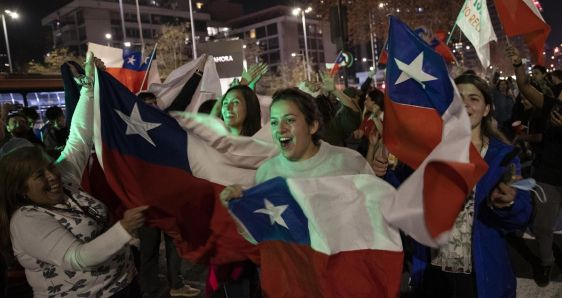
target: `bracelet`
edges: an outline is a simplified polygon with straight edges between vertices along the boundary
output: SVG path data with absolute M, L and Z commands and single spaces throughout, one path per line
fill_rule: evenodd
M 85 75 L 80 75 L 73 78 L 78 85 L 83 86 L 89 88 L 93 88 L 93 82 L 90 78 Z
M 518 62 L 520 63 L 513 64 L 513 67 L 518 67 L 522 66 L 522 61 Z

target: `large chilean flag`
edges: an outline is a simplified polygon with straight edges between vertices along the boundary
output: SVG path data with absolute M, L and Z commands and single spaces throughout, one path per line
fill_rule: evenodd
M 388 201 L 383 207 L 383 214 L 389 222 L 414 237 L 419 242 L 434 247 L 445 242 L 467 195 L 488 167 L 471 144 L 471 130 L 468 116 L 463 103 L 455 86 L 448 74 L 446 65 L 441 56 L 396 17 L 391 16 L 388 40 L 388 59 L 386 83 L 384 129 L 383 135 L 385 146 L 401 161 L 416 170 L 398 189 L 397 199 Z
M 229 247 L 222 250 L 226 255 L 222 255 L 222 260 L 226 262 L 246 259 L 254 248 L 239 236 L 234 225 L 224 207 L 217 203 L 216 193 L 221 191 L 223 186 L 193 176 L 191 164 L 188 158 L 188 148 L 190 144 L 187 133 L 174 118 L 162 111 L 145 104 L 112 76 L 102 71 L 97 71 L 94 90 L 94 142 L 97 155 L 109 185 L 123 203 L 129 208 L 142 205 L 149 205 L 149 224 L 160 228 L 175 239 L 179 252 L 183 257 L 194 259 L 205 257 L 213 257 L 218 254 L 214 239 L 220 236 Z
M 403 259 L 402 245 L 398 229 L 391 227 L 383 218 L 380 207 L 383 201 L 393 200 L 396 190 L 389 184 L 374 175 L 350 175 L 342 176 L 292 179 L 274 178 L 244 192 L 243 198 L 229 202 L 230 212 L 236 217 L 248 240 L 259 244 L 261 268 L 261 284 L 264 294 L 269 297 L 397 297 L 399 293 Z

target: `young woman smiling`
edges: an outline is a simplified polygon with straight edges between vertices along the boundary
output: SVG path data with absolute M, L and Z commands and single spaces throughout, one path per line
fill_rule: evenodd
M 467 199 L 452 229 L 448 243 L 437 250 L 419 246 L 414 253 L 413 280 L 418 282 L 422 297 L 515 297 L 516 281 L 510 263 L 505 238 L 505 233 L 524 228 L 529 221 L 532 208 L 528 191 L 515 190 L 510 184 L 519 174 L 519 162 L 517 158 L 510 160 L 508 156 L 512 155 L 513 147 L 507 144 L 504 137 L 492 126 L 492 101 L 488 92 L 489 88 L 485 81 L 474 75 L 462 75 L 455 80 L 469 116 L 472 133 L 472 143 L 476 148 L 489 166 L 488 170 L 479 181 Z

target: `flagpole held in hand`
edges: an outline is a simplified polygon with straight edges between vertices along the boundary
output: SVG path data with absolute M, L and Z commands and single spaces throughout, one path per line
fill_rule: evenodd
M 448 45 L 452 38 L 453 33 L 457 26 L 457 25 L 456 21 L 452 29 L 451 30 L 446 42 L 446 45 Z
M 148 88 L 143 90 L 143 87 L 146 81 L 149 74 L 152 63 L 153 60 L 155 55 L 158 44 L 156 42 L 153 50 L 150 56 L 150 59 L 149 59 L 147 68 L 141 85 L 139 93 L 148 89 Z

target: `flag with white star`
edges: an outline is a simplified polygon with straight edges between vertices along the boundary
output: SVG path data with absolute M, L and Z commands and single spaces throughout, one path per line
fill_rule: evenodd
M 141 52 L 127 48 L 122 49 L 110 47 L 93 43 L 88 43 L 88 50 L 93 52 L 95 56 L 102 60 L 106 67 L 106 71 L 116 78 L 132 92 L 136 93 L 142 90 L 147 90 L 150 85 L 154 83 L 161 83 L 156 62 L 156 49 L 149 53 L 147 57 L 143 57 Z
M 374 175 L 365 174 L 328 177 L 302 178 L 273 178 L 245 191 L 243 197 L 229 201 L 229 209 L 246 239 L 258 245 L 260 252 L 262 289 L 267 297 L 396 297 L 399 291 L 403 254 L 399 231 L 387 223 L 382 216 L 380 206 L 383 201 L 392 201 L 396 191 L 392 186 Z
M 461 98 L 449 75 L 443 58 L 398 18 L 391 16 L 388 38 L 388 58 L 386 84 L 383 137 L 385 145 L 399 160 L 416 170 L 399 188 L 395 199 L 383 205 L 383 214 L 390 223 L 403 230 L 419 242 L 434 247 L 446 241 L 449 232 L 468 193 L 485 170 L 487 166 L 471 144 L 471 131 L 469 119 Z
M 94 89 L 94 142 L 97 155 L 108 183 L 124 205 L 129 208 L 145 205 L 151 206 L 148 212 L 149 225 L 158 227 L 174 237 L 179 251 L 184 254 L 204 245 L 210 236 L 210 220 L 213 214 L 216 185 L 208 181 L 193 177 L 188 157 L 188 135 L 175 119 L 166 113 L 143 102 L 112 76 L 104 71 L 97 71 Z

